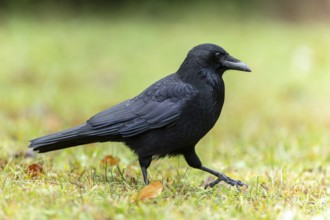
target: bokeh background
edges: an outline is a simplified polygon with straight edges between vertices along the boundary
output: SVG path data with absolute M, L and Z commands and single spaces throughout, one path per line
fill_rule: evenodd
M 1 0 L 0 5 L 0 167 L 4 187 L 6 180 L 12 179 L 12 187 L 0 192 L 9 195 L 3 204 L 0 216 L 17 219 L 20 215 L 11 210 L 20 209 L 22 213 L 31 213 L 32 208 L 25 203 L 17 204 L 16 200 L 22 200 L 23 194 L 17 194 L 26 177 L 18 177 L 19 170 L 24 171 L 26 162 L 16 160 L 19 154 L 24 156 L 30 139 L 79 124 L 95 113 L 136 95 L 153 82 L 177 70 L 188 51 L 197 44 L 209 42 L 221 45 L 231 54 L 248 64 L 254 72 L 248 73 L 229 71 L 224 76 L 226 84 L 226 101 L 221 117 L 215 127 L 198 145 L 197 150 L 206 166 L 221 170 L 254 186 L 262 182 L 275 191 L 273 198 L 256 205 L 250 197 L 240 207 L 228 205 L 223 197 L 221 206 L 227 217 L 252 216 L 251 220 L 261 216 L 272 219 L 288 216 L 325 216 L 329 213 L 330 117 L 330 61 L 330 1 L 286 0 L 178 1 L 145 1 L 29 0 Z M 135 155 L 117 143 L 101 143 L 52 153 L 37 157 L 45 166 L 50 178 L 62 170 L 91 169 L 108 153 L 121 159 L 121 167 L 137 166 Z M 175 179 L 182 172 L 186 183 L 196 187 L 208 175 L 187 169 L 185 162 L 178 157 L 153 162 L 151 169 L 151 178 Z M 116 201 L 116 211 L 110 212 L 104 202 L 113 201 L 110 195 L 103 200 L 90 200 L 87 217 L 103 219 L 106 215 L 116 219 L 127 204 Z M 202 213 L 195 211 L 203 207 L 197 203 L 185 206 L 175 209 L 168 203 L 156 214 L 141 208 L 140 213 L 151 213 L 165 219 L 169 214 L 185 218 L 193 213 L 198 219 Z M 59 212 L 59 208 L 69 200 L 57 200 L 50 206 L 44 204 L 37 207 L 53 210 L 52 218 L 75 217 L 87 211 L 78 203 Z M 215 217 L 215 212 L 204 213 L 205 218 Z M 134 174 L 141 183 L 141 176 L 138 169 Z M 33 209 L 35 215 L 49 216 Z M 35 201 L 35 197 L 27 196 L 26 201 Z M 44 197 L 50 201 L 53 196 Z

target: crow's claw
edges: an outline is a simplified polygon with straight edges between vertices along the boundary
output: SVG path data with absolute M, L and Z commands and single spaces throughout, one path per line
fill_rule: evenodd
M 221 182 L 222 181 L 223 181 L 228 184 L 234 186 L 243 186 L 248 187 L 245 183 L 239 180 L 235 180 L 223 174 L 219 173 L 218 179 L 215 180 L 210 183 L 209 183 L 205 185 L 205 189 L 209 187 L 212 188 L 217 184 Z

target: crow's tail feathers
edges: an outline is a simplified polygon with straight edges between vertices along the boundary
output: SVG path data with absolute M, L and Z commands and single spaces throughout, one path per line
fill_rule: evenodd
M 90 143 L 97 142 L 97 141 L 94 136 L 87 135 L 88 133 L 89 128 L 87 124 L 86 123 L 79 126 L 73 127 L 73 128 L 62 131 L 31 140 L 29 148 L 31 148 L 35 151 L 42 153 L 67 148 Z

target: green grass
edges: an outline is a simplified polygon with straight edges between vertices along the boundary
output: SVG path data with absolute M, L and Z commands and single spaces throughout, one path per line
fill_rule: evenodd
M 82 16 L 57 18 L 52 16 L 38 18 L 18 16 L 3 17 L 0 26 L 0 149 L 0 219 L 216 219 L 327 219 L 330 214 L 330 190 L 329 186 L 330 158 L 330 102 L 329 71 L 330 31 L 326 24 L 290 24 L 254 18 L 242 20 L 214 15 L 199 15 L 195 17 L 189 14 L 180 19 L 149 19 L 141 17 Z M 225 74 L 226 88 L 226 101 L 221 117 L 215 127 L 197 146 L 197 151 L 205 165 L 223 172 L 248 184 L 250 188 L 239 190 L 224 184 L 205 190 L 201 185 L 210 175 L 188 167 L 182 158 L 172 158 L 153 162 L 149 170 L 151 181 L 161 180 L 165 188 L 160 196 L 151 201 L 143 203 L 131 203 L 129 198 L 143 187 L 142 179 L 136 158 L 127 148 L 117 143 L 96 144 L 40 155 L 33 159 L 25 159 L 20 156 L 26 151 L 29 139 L 79 124 L 97 112 L 135 95 L 155 81 L 176 70 L 191 47 L 203 42 L 212 42 L 223 46 L 233 55 L 247 63 L 254 71 L 250 74 L 232 71 Z M 101 161 L 108 153 L 120 159 L 119 166 L 106 170 L 100 167 Z M 33 161 L 43 165 L 43 175 L 32 178 L 26 173 L 27 168 Z

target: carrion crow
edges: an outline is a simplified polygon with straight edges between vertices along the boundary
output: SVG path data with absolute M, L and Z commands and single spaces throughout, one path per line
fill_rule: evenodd
M 176 73 L 169 75 L 153 84 L 137 96 L 112 107 L 95 115 L 81 125 L 69 129 L 31 140 L 30 148 L 41 153 L 97 142 L 122 142 L 130 148 L 137 155 L 142 171 L 144 182 L 148 185 L 147 170 L 153 158 L 159 158 L 167 156 L 183 155 L 186 161 L 191 167 L 202 170 L 214 175 L 218 178 L 206 186 L 212 187 L 222 181 L 234 186 L 241 186 L 246 185 L 241 181 L 235 180 L 221 173 L 203 166 L 195 151 L 195 146 L 204 135 L 213 127 L 220 115 L 225 95 L 225 87 L 222 77 L 225 70 L 236 70 L 250 72 L 250 67 L 230 55 L 222 48 L 214 44 L 201 44 L 191 49 Z

